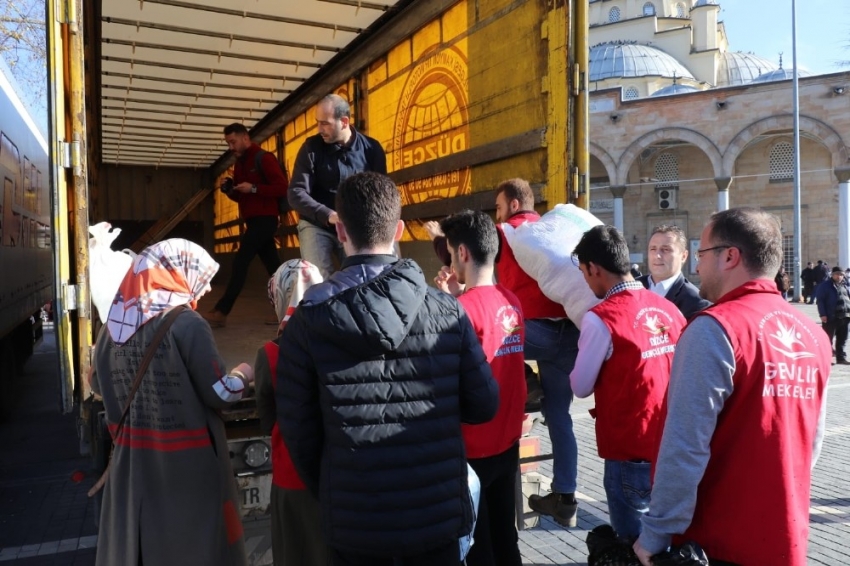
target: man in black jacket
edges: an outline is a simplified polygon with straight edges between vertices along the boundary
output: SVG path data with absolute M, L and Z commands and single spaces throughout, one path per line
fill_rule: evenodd
M 685 234 L 678 226 L 662 224 L 654 228 L 649 242 L 647 263 L 650 273 L 637 278 L 645 288 L 649 289 L 674 303 L 687 320 L 695 313 L 712 304 L 699 296 L 699 289 L 685 278 L 682 273 L 682 268 L 688 256 L 687 241 Z
M 802 298 L 805 304 L 810 304 L 814 302 L 814 290 L 815 284 L 814 282 L 815 274 L 812 262 L 808 262 L 806 267 L 801 272 L 800 277 L 802 284 Z
M 340 264 L 344 258 L 344 251 L 334 231 L 334 226 L 338 221 L 334 200 L 339 184 L 353 174 L 365 171 L 386 173 L 386 159 L 384 151 L 379 142 L 355 130 L 350 121 L 350 108 L 348 102 L 338 95 L 332 94 L 323 98 L 316 107 L 316 119 L 319 133 L 306 139 L 297 155 L 288 194 L 288 200 L 293 209 L 299 213 L 298 231 L 302 258 L 316 265 L 325 279 L 335 270 L 334 255 Z
M 448 566 L 460 563 L 458 538 L 471 532 L 472 515 L 461 423 L 479 424 L 491 420 L 498 409 L 498 388 L 469 319 L 455 298 L 428 286 L 420 268 L 410 259 L 398 259 L 391 253 L 403 230 L 399 192 L 390 179 L 377 173 L 361 173 L 344 180 L 336 195 L 336 232 L 348 256 L 341 269 L 323 283 L 310 288 L 284 330 L 280 340 L 276 395 L 279 427 L 299 475 L 320 501 L 324 534 L 333 552 L 335 566 L 387 565 Z

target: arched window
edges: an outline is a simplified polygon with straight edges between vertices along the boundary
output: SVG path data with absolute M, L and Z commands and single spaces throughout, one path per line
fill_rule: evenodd
M 633 86 L 629 86 L 624 90 L 623 95 L 624 100 L 631 100 L 639 98 L 640 96 L 639 92 L 637 88 Z
M 610 24 L 611 23 L 616 22 L 620 20 L 620 14 L 621 16 L 620 8 L 615 6 L 615 7 L 610 8 L 608 20 Z
M 684 4 L 680 2 L 676 4 L 676 17 L 681 18 L 685 18 L 686 16 L 686 9 Z
M 643 6 L 643 15 L 646 16 L 654 16 L 656 13 L 655 7 L 653 3 L 651 2 L 646 2 Z
M 662 153 L 655 162 L 655 178 L 657 179 L 655 187 L 658 189 L 668 188 L 678 188 L 679 175 L 678 162 L 677 156 L 671 153 Z
M 771 148 L 769 156 L 769 164 L 770 182 L 786 182 L 793 181 L 793 167 L 794 155 L 792 143 L 786 142 L 778 142 Z

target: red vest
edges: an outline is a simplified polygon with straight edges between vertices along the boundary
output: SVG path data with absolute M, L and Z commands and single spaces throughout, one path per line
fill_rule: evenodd
M 272 463 L 273 475 L 272 480 L 273 484 L 284 489 L 297 490 L 305 490 L 306 486 L 300 478 L 297 472 L 285 445 L 277 422 L 274 423 L 272 431 Z M 270 367 L 272 387 L 276 388 L 277 374 L 276 370 L 279 348 L 275 342 L 267 342 L 264 346 L 265 353 Z
M 686 323 L 678 308 L 669 301 L 647 289 L 619 291 L 591 309 L 606 325 L 611 335 L 613 348 L 611 357 L 603 363 L 594 388 L 597 445 L 600 458 L 619 461 L 638 460 L 655 461 L 659 448 L 664 419 L 664 407 L 675 345 Z
M 566 318 L 567 316 L 562 305 L 551 300 L 543 294 L 537 282 L 520 267 L 517 261 L 500 225 L 497 226 L 500 242 L 500 249 L 496 264 L 497 279 L 499 283 L 514 293 L 519 300 L 526 319 L 549 318 Z M 541 218 L 536 212 L 519 212 L 508 219 L 508 224 L 515 227 L 527 222 L 536 222 Z
M 711 557 L 747 566 L 766 565 L 805 566 L 809 520 L 811 457 L 822 401 L 830 369 L 831 345 L 825 333 L 804 314 L 783 300 L 772 280 L 754 280 L 726 294 L 715 305 L 695 315 L 712 317 L 723 327 L 733 347 L 735 359 L 734 389 L 720 413 L 711 442 L 711 456 L 699 487 L 693 521 L 682 538 L 697 541 Z
M 474 425 L 462 424 L 462 431 L 468 459 L 477 459 L 498 455 L 512 447 L 520 439 L 527 391 L 524 363 L 524 348 L 525 330 L 522 312 L 515 295 L 500 285 L 473 288 L 458 297 L 472 324 L 499 388 L 499 407 L 495 417 L 487 423 Z

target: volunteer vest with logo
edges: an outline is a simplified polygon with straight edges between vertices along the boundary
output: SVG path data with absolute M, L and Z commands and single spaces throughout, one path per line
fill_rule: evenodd
M 462 424 L 462 432 L 468 458 L 475 459 L 493 456 L 503 453 L 517 443 L 521 434 L 527 390 L 525 378 L 524 351 L 525 328 L 521 308 L 517 297 L 501 285 L 475 287 L 464 293 L 458 298 L 472 323 L 494 377 L 499 386 L 499 408 L 494 418 L 487 423 L 475 425 Z
M 826 334 L 802 313 L 782 299 L 773 281 L 756 279 L 726 294 L 713 306 L 696 316 L 712 316 L 724 329 L 734 349 L 735 367 L 732 392 L 721 411 L 710 445 L 711 456 L 699 486 L 693 520 L 681 539 L 697 541 L 712 558 L 746 566 L 757 565 L 805 566 L 809 520 L 810 476 L 812 450 L 831 360 L 831 346 Z
M 496 270 L 498 282 L 514 293 L 519 300 L 526 319 L 549 318 L 566 318 L 567 316 L 562 305 L 551 300 L 543 294 L 537 282 L 520 267 L 517 261 L 500 225 L 497 226 L 500 242 L 500 249 L 496 264 Z M 537 222 L 541 217 L 535 212 L 528 211 L 518 213 L 508 219 L 507 223 L 514 228 L 526 222 Z
M 600 458 L 619 461 L 638 460 L 655 461 L 658 451 L 664 419 L 664 407 L 675 345 L 686 323 L 678 308 L 671 302 L 646 289 L 619 291 L 591 309 L 607 327 L 611 335 L 613 348 L 611 357 L 603 363 L 594 388 L 597 445 Z
M 272 479 L 273 484 L 284 489 L 297 490 L 305 490 L 306 486 L 300 478 L 296 470 L 285 445 L 276 421 L 272 429 L 271 439 L 272 445 L 272 468 L 273 472 Z M 278 353 L 279 349 L 277 344 L 273 342 L 267 342 L 263 347 L 270 367 L 272 387 L 276 389 Z

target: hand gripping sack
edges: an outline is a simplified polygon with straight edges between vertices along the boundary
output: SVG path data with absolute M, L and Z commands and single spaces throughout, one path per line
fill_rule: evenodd
M 558 204 L 536 222 L 527 222 L 515 228 L 505 223 L 501 227 L 520 267 L 537 282 L 541 290 L 549 299 L 562 305 L 571 321 L 580 326 L 582 318 L 587 311 L 600 302 L 590 290 L 579 268 L 572 262 L 572 253 L 584 233 L 594 226 L 603 223 L 587 211 L 570 204 Z
M 109 222 L 102 222 L 89 227 L 89 231 L 92 236 L 89 241 L 89 264 L 91 300 L 97 311 L 99 317 L 104 323 L 119 287 L 125 275 L 132 265 L 133 257 L 127 253 L 112 250 L 111 245 L 121 232 L 119 228 L 113 229 Z
M 481 486 L 479 478 L 473 469 L 467 463 L 468 481 L 468 487 L 473 509 L 473 517 L 470 534 L 460 537 L 459 541 L 460 555 L 460 562 L 464 561 L 471 547 L 474 543 L 473 535 L 477 521 Z

